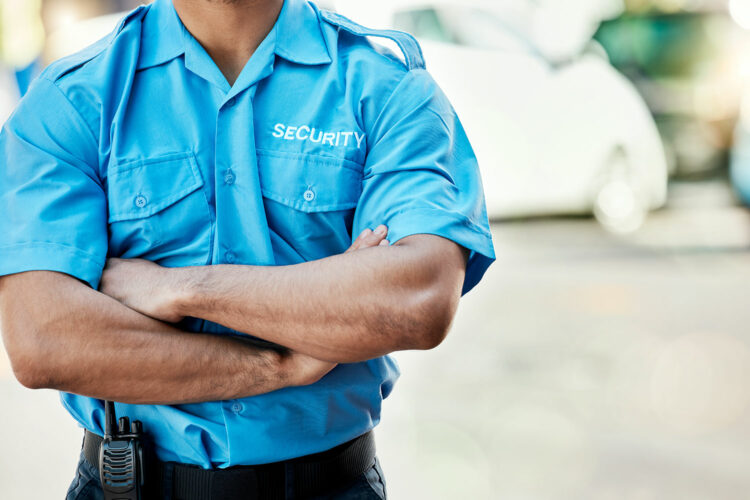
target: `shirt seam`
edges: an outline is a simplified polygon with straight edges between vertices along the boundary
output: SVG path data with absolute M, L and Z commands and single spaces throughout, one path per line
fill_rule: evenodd
M 68 105 L 74 112 L 83 123 L 91 135 L 91 137 L 96 145 L 98 146 L 99 142 L 99 139 L 93 130 L 88 122 L 72 102 L 69 98 L 55 82 L 46 77 L 41 77 L 46 81 L 56 90 L 58 91 Z M 93 168 L 93 167 L 83 160 L 79 158 L 84 163 Z
M 399 81 L 394 87 L 389 95 L 370 128 L 371 130 L 376 129 L 385 111 L 389 106 L 396 93 L 408 77 L 412 71 L 406 70 L 403 75 Z
M 18 243 L 0 246 L 0 252 L 9 251 L 9 250 L 40 247 L 57 247 L 80 254 L 93 263 L 99 266 L 104 266 L 104 261 L 84 250 L 74 246 L 55 242 L 37 241 L 29 241 L 31 242 Z
M 446 122 L 442 115 L 432 108 L 431 107 L 427 107 L 426 109 L 437 117 L 441 122 L 445 128 L 447 133 L 453 136 L 454 132 L 454 131 Z
M 426 68 L 415 68 L 405 72 L 398 84 L 393 89 L 372 125 L 371 129 L 376 129 L 385 111 L 389 106 L 396 93 L 405 82 L 408 76 L 420 71 L 427 73 Z M 426 107 L 426 109 L 439 118 L 440 121 L 450 135 L 453 135 L 452 129 L 447 124 L 442 116 L 436 111 L 430 107 Z
M 115 174 L 124 173 L 138 168 L 144 166 L 188 159 L 191 164 L 195 161 L 195 155 L 193 151 L 187 151 L 183 152 L 177 152 L 164 154 L 153 158 L 131 159 L 119 162 L 116 159 L 108 170 L 108 174 Z
M 306 161 L 317 164 L 335 166 L 339 166 L 361 173 L 363 165 L 352 160 L 345 158 L 319 154 L 291 152 L 280 150 L 256 149 L 256 153 L 260 156 L 265 156 L 279 158 L 292 158 Z M 358 168 L 352 168 L 346 164 L 353 164 Z
M 491 238 L 491 233 L 483 227 L 475 222 L 473 219 L 465 215 L 458 213 L 440 209 L 424 208 L 416 208 L 412 209 L 406 209 L 400 210 L 391 214 L 391 217 L 397 217 L 406 214 L 421 213 L 438 213 L 444 216 L 448 216 L 468 226 L 483 235 Z

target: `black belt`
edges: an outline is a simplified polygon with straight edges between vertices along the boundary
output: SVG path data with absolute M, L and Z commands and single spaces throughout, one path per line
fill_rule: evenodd
M 286 478 L 288 473 L 292 473 L 295 498 L 303 498 L 318 495 L 351 483 L 375 462 L 375 445 L 372 431 L 330 450 L 285 461 L 253 466 L 237 466 L 224 469 L 204 469 L 191 465 L 172 462 L 163 462 L 152 459 L 146 461 L 146 476 L 145 499 L 170 497 L 175 500 L 244 499 L 284 500 L 286 493 Z M 86 461 L 98 470 L 99 452 L 102 437 L 86 430 L 83 443 L 83 455 Z

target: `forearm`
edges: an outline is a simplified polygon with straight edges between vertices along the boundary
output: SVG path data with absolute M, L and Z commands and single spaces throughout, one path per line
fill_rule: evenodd
M 170 270 L 186 292 L 179 301 L 182 314 L 204 318 L 285 346 L 316 358 L 339 362 L 353 362 L 369 359 L 398 350 L 431 348 L 442 340 L 455 312 L 463 279 L 463 271 L 446 273 L 441 266 L 466 266 L 460 247 L 443 239 L 446 245 L 432 250 L 441 255 L 430 255 L 416 245 L 399 245 L 371 248 L 292 266 L 269 267 L 247 266 L 209 266 Z
M 0 281 L 0 303 L 3 337 L 17 376 L 26 385 L 36 388 L 51 388 L 98 398 L 130 403 L 181 403 L 236 398 L 268 392 L 282 387 L 287 383 L 281 355 L 271 351 L 265 351 L 230 338 L 184 332 L 131 310 L 118 302 L 85 286 L 69 276 L 48 271 L 7 276 Z

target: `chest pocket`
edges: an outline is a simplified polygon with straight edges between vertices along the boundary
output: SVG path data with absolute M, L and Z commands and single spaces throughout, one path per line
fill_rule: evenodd
M 354 211 L 358 203 L 362 188 L 362 167 L 354 162 L 341 158 L 265 150 L 258 150 L 257 154 L 261 186 L 269 228 L 278 238 L 272 241 L 277 259 L 277 264 L 293 263 L 302 260 L 313 260 L 344 252 L 351 243 L 351 228 Z
M 212 219 L 202 177 L 193 153 L 176 153 L 145 160 L 140 160 L 114 164 L 108 170 L 109 253 L 113 256 L 128 258 L 144 258 L 168 266 L 203 265 L 210 262 Z

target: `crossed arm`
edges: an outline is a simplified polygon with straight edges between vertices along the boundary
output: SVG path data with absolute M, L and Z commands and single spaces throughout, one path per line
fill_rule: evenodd
M 103 275 L 102 291 L 134 309 L 152 317 L 168 321 L 178 321 L 184 316 L 198 317 L 250 334 L 318 359 L 336 363 L 368 360 L 397 350 L 414 349 L 429 349 L 439 344 L 446 335 L 458 303 L 464 276 L 465 260 L 461 247 L 449 240 L 430 235 L 416 235 L 403 239 L 392 246 L 374 246 L 324 259 L 291 266 L 262 267 L 258 266 L 226 265 L 174 268 L 163 268 L 144 260 L 111 260 Z M 385 237 L 385 226 L 380 226 L 381 236 Z
M 355 241 L 351 252 L 317 261 L 284 267 L 220 266 L 166 269 L 145 261 L 112 261 L 105 271 L 100 293 L 64 274 L 40 271 L 7 276 L 0 279 L 0 318 L 4 341 L 17 377 L 25 386 L 51 388 L 130 403 L 177 403 L 236 398 L 269 392 L 286 386 L 312 384 L 339 362 L 359 361 L 402 349 L 428 349 L 438 344 L 446 334 L 458 303 L 465 266 L 465 253 L 457 244 L 436 236 L 418 235 L 406 238 L 391 247 L 379 246 L 386 234 L 366 233 Z M 235 339 L 203 334 L 187 334 L 160 320 L 173 321 L 187 315 L 207 319 L 287 347 L 288 351 L 265 350 Z

